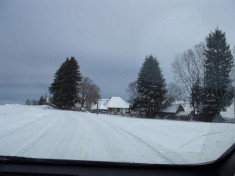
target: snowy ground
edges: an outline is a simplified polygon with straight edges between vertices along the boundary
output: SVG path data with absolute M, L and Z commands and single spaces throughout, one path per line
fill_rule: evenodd
M 144 163 L 179 164 L 207 162 L 216 159 L 232 145 L 235 141 L 235 124 L 226 124 L 194 122 L 171 121 L 165 120 L 157 120 L 130 118 L 106 115 L 96 115 L 96 114 L 48 109 L 44 106 L 2 105 L 0 108 L 0 155 L 13 156 L 19 156 L 41 158 L 66 159 L 85 160 L 108 161 Z

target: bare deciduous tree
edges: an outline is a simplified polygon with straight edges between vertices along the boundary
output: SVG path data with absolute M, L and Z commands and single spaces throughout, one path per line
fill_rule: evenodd
M 204 54 L 205 48 L 205 44 L 202 42 L 197 45 L 195 45 L 192 49 L 188 49 L 188 50 L 181 54 L 176 55 L 175 59 L 172 64 L 173 70 L 175 74 L 176 80 L 181 84 L 184 89 L 184 91 L 188 97 L 191 93 L 192 88 L 196 81 L 199 80 L 201 84 L 203 84 L 204 70 L 204 62 L 205 58 Z
M 80 95 L 81 103 L 81 107 L 85 107 L 84 106 L 88 109 L 90 109 L 91 105 L 97 101 L 100 97 L 100 91 L 99 87 L 95 84 L 93 82 L 89 77 L 83 77 L 82 82 L 80 84 Z
M 181 87 L 175 83 L 171 82 L 167 85 L 167 91 L 166 98 L 169 104 L 170 103 L 171 103 L 175 101 L 175 100 L 179 100 L 183 98 L 182 95 L 183 97 L 183 92 Z
M 137 96 L 137 82 L 135 81 L 131 82 L 130 82 L 127 89 L 126 90 L 126 91 L 129 95 L 130 96 L 129 101 L 131 103 L 133 103 L 134 98 Z
M 89 109 L 90 109 L 92 104 L 97 102 L 97 101 L 100 97 L 100 89 L 97 85 L 93 84 L 90 86 L 90 92 L 86 99 L 86 108 Z

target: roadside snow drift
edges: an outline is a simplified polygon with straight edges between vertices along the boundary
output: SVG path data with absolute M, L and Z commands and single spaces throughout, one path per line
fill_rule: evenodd
M 65 111 L 49 109 L 45 106 L 4 105 L 0 107 L 0 155 L 11 156 L 19 156 L 35 158 L 65 159 L 122 162 L 147 163 L 176 164 L 181 164 L 200 163 L 215 160 L 225 152 L 235 141 L 235 124 L 228 124 L 174 121 L 165 120 L 129 118 L 124 117 L 69 111 Z

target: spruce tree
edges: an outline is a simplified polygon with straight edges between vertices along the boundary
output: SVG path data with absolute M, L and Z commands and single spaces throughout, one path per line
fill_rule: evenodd
M 202 110 L 204 97 L 203 96 L 203 87 L 200 82 L 200 81 L 199 77 L 196 82 L 194 84 L 191 91 L 192 92 L 190 98 L 190 103 L 193 108 L 194 114 L 194 115 L 197 114 L 197 115 L 201 114 Z
M 233 57 L 231 53 L 230 46 L 227 44 L 225 35 L 222 31 L 217 28 L 213 33 L 212 31 L 206 39 L 207 48 L 205 52 L 205 75 L 204 82 L 205 80 L 204 95 L 204 100 L 203 115 L 204 121 L 212 121 L 214 117 L 222 111 L 226 109 L 232 103 L 233 95 L 231 83 L 232 83 L 229 75 L 233 66 Z
M 46 99 L 42 96 L 41 96 L 38 102 L 39 105 L 45 105 L 46 103 Z
M 63 85 L 63 80 L 64 82 L 63 78 L 63 76 L 64 78 L 63 73 L 66 68 L 67 63 L 68 65 L 68 57 L 66 60 L 60 67 L 56 72 L 54 76 L 54 80 L 49 89 L 49 92 L 52 94 L 51 101 L 53 104 L 60 108 L 63 108 L 64 104 L 62 101 Z
M 133 106 L 132 108 L 136 111 L 140 113 L 144 113 L 147 117 L 153 117 L 163 108 L 164 100 L 165 102 L 166 87 L 165 80 L 163 77 L 162 72 L 160 68 L 159 63 L 156 58 L 150 55 L 149 57 L 146 57 L 144 62 L 140 70 L 137 81 L 137 95 L 134 100 L 133 102 Z
M 82 76 L 81 75 L 79 66 L 77 62 L 74 57 L 71 57 L 71 59 L 66 58 L 66 60 L 56 72 L 54 77 L 54 81 L 49 89 L 49 91 L 52 95 L 52 103 L 56 105 L 58 107 L 64 109 L 70 109 L 75 106 L 75 103 L 78 102 L 77 96 L 79 92 L 78 85 L 81 80 Z

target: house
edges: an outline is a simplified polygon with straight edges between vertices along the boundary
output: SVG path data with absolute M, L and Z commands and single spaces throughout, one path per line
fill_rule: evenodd
M 219 122 L 217 123 L 225 122 L 224 118 L 219 114 L 218 114 L 213 118 L 213 122 Z
M 181 104 L 173 104 L 169 106 L 168 106 L 162 110 L 162 111 L 157 114 L 160 118 L 167 119 L 176 119 L 178 118 L 177 115 L 179 112 L 183 112 L 184 110 L 184 109 Z
M 192 111 L 180 111 L 180 112 L 176 114 L 177 120 L 191 120 L 193 117 Z
M 106 107 L 109 109 L 109 112 L 119 113 L 123 113 L 124 114 L 129 112 L 129 103 L 128 103 L 125 101 L 120 97 L 111 97 L 107 103 Z
M 98 107 L 97 104 L 95 104 L 91 107 L 91 111 L 93 112 L 97 112 L 97 109 L 99 113 L 104 113 L 108 112 L 108 108 L 103 104 L 102 105 L 102 101 L 98 101 Z
M 120 97 L 112 97 L 109 99 L 100 99 L 98 102 L 98 107 L 97 109 L 97 104 L 93 105 L 91 109 L 94 113 L 98 108 L 99 112 L 101 112 L 106 113 L 104 112 L 115 113 L 113 114 L 117 113 L 117 114 L 119 113 L 124 114 L 129 112 L 129 103 L 128 103 L 125 101 Z
M 176 101 L 172 104 L 181 104 L 181 105 L 184 109 L 186 111 L 193 111 L 193 107 L 191 105 L 189 101 L 184 100 L 182 101 Z
M 232 105 L 228 107 L 227 108 L 225 111 L 221 112 L 220 113 L 221 118 L 223 119 L 222 121 L 231 123 L 235 123 L 235 103 L 232 103 Z M 218 122 L 218 120 L 215 121 Z
M 80 109 L 81 109 L 81 104 L 82 103 L 78 102 L 76 103 L 75 104 L 75 108 Z
M 105 106 L 107 106 L 108 103 L 110 99 L 99 99 L 98 101 Z

